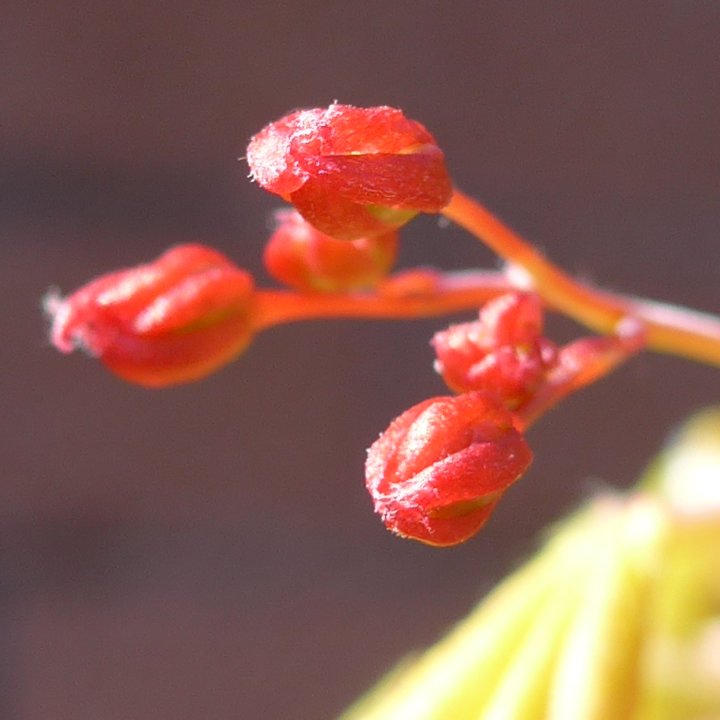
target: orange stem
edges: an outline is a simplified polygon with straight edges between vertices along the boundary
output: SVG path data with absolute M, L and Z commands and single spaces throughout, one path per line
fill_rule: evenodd
M 252 318 L 252 331 L 259 331 L 277 324 L 306 320 L 348 317 L 382 319 L 400 319 L 439 316 L 460 311 L 478 308 L 490 299 L 511 289 L 512 285 L 504 273 L 493 271 L 475 271 L 444 274 L 429 270 L 412 270 L 392 276 L 381 283 L 376 291 L 344 294 L 305 293 L 283 290 L 256 290 Z

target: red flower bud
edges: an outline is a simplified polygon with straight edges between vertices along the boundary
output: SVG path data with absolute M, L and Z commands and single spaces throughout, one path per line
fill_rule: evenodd
M 485 524 L 503 493 L 526 471 L 532 460 L 532 453 L 520 432 L 514 428 L 512 414 L 493 396 L 480 391 L 462 395 L 429 399 L 410 409 L 394 420 L 369 450 L 366 466 L 366 485 L 387 528 L 399 535 L 437 546 L 446 546 L 464 542 Z
M 323 232 L 337 239 L 347 240 L 374 236 L 402 226 L 419 212 L 438 213 L 450 200 L 452 188 L 442 152 L 429 132 L 420 124 L 405 117 L 401 111 L 390 107 L 358 108 L 347 105 L 332 104 L 326 109 L 314 109 L 295 112 L 267 126 L 251 140 L 246 154 L 253 178 L 264 188 L 291 202 L 310 223 Z
M 458 392 L 477 390 L 491 391 L 497 394 L 510 409 L 516 409 L 530 399 L 544 381 L 547 374 L 557 361 L 557 348 L 553 343 L 542 336 L 543 320 L 541 303 L 536 294 L 513 292 L 495 298 L 483 307 L 477 321 L 450 326 L 447 330 L 436 333 L 432 341 L 437 357 L 435 367 L 450 388 Z
M 154 262 L 105 275 L 91 282 L 65 299 L 49 296 L 45 304 L 52 317 L 51 341 L 58 350 L 68 353 L 79 346 L 99 359 L 112 371 L 128 381 L 155 387 L 191 381 L 207 375 L 242 351 L 251 339 L 249 312 L 253 294 L 253 280 L 248 273 L 238 268 L 220 253 L 201 245 L 189 244 L 170 249 Z
M 371 238 L 362 238 L 350 241 L 337 240 L 322 233 L 304 220 L 300 214 L 292 210 L 280 210 L 276 214 L 279 225 L 265 247 L 264 260 L 268 272 L 278 281 L 301 291 L 344 292 L 372 287 L 385 276 L 395 261 L 398 242 L 397 233 L 393 231 Z

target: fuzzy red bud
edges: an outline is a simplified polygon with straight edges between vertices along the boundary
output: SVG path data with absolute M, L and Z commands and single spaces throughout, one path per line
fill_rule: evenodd
M 52 317 L 51 342 L 59 350 L 68 354 L 78 346 L 100 360 L 113 372 L 129 382 L 156 387 L 192 381 L 209 374 L 241 352 L 251 339 L 249 317 L 254 285 L 252 277 L 218 252 L 198 244 L 186 244 L 170 249 L 154 262 L 102 276 L 63 299 L 51 295 L 46 300 L 46 308 Z
M 283 284 L 305 292 L 349 292 L 373 287 L 386 275 L 395 261 L 398 243 L 397 232 L 393 231 L 370 238 L 361 238 L 350 241 L 337 240 L 321 232 L 302 218 L 300 214 L 292 210 L 281 210 L 276 213 L 277 228 L 267 243 L 264 253 L 264 263 L 270 275 Z
M 419 212 L 438 213 L 450 200 L 452 189 L 443 154 L 430 133 L 420 124 L 405 117 L 400 110 L 388 107 L 359 108 L 348 105 L 332 104 L 326 109 L 320 108 L 295 112 L 267 126 L 252 138 L 247 149 L 247 157 L 252 176 L 262 187 L 292 203 L 309 222 L 321 231 L 337 239 L 348 240 L 377 235 L 400 227 Z
M 432 341 L 436 354 L 435 368 L 441 375 L 450 388 L 458 392 L 477 390 L 491 391 L 497 394 L 510 409 L 516 409 L 530 399 L 544 381 L 548 371 L 556 364 L 557 348 L 553 343 L 542 336 L 543 321 L 542 306 L 538 297 L 531 293 L 512 292 L 500 296 L 487 303 L 482 309 L 478 321 L 450 326 L 447 330 L 436 333 Z
M 389 529 L 399 535 L 437 546 L 453 545 L 467 540 L 485 524 L 502 495 L 528 468 L 532 460 L 532 453 L 520 432 L 514 427 L 512 415 L 495 396 L 480 391 L 457 396 L 435 397 L 418 404 L 395 419 L 369 450 L 366 466 L 366 484 L 378 512 Z

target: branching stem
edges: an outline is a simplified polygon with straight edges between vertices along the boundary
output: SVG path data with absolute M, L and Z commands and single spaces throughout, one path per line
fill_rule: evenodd
M 612 333 L 623 318 L 633 317 L 645 325 L 647 347 L 656 351 L 675 354 L 720 367 L 720 318 L 673 305 L 605 292 L 588 286 L 566 274 L 478 202 L 456 189 L 449 205 L 443 210 L 443 214 L 470 232 L 508 262 L 523 268 L 532 279 L 534 288 L 550 307 L 571 317 L 594 331 L 604 334 Z

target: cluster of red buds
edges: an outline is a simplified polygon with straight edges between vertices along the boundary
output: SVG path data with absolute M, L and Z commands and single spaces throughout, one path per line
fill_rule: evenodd
M 720 365 L 720 320 L 697 312 L 598 291 L 567 276 L 479 204 L 453 187 L 443 154 L 432 135 L 421 125 L 390 107 L 360 108 L 332 103 L 329 108 L 297 111 L 267 126 L 250 141 L 246 156 L 255 182 L 295 206 L 276 212 L 277 226 L 263 253 L 267 270 L 285 289 L 258 289 L 250 275 L 215 250 L 196 244 L 171 249 L 154 262 L 102 276 L 64 299 L 52 294 L 45 301 L 52 320 L 51 341 L 62 353 L 81 347 L 125 380 L 156 388 L 203 378 L 243 352 L 256 332 L 279 323 L 325 317 L 407 318 L 438 315 L 481 308 L 478 320 L 450 326 L 434 336 L 435 368 L 454 394 L 425 400 L 397 417 L 368 451 L 366 483 L 378 513 L 392 532 L 433 545 L 452 545 L 466 540 L 486 522 L 502 495 L 528 469 L 533 456 L 523 436 L 524 430 L 565 396 L 602 377 L 645 346 Z M 508 262 L 504 270 L 449 273 L 419 269 L 390 274 L 397 255 L 398 230 L 419 213 L 440 213 L 473 233 Z M 563 312 L 598 333 L 560 347 L 543 335 L 545 309 Z

